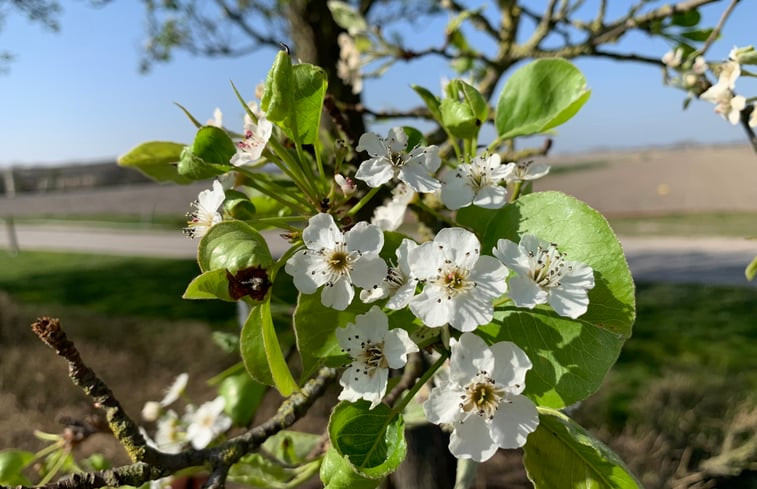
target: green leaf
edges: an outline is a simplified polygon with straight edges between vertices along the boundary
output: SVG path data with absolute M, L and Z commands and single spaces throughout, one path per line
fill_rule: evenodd
M 745 276 L 748 281 L 752 281 L 757 273 L 757 257 L 755 257 L 746 268 L 745 271 Z
M 270 437 L 263 443 L 262 448 L 282 462 L 288 464 L 300 464 L 306 461 L 315 448 L 321 441 L 322 435 L 288 430 L 283 430 Z
M 319 368 L 323 365 L 336 367 L 344 364 L 348 358 L 343 352 L 337 341 L 335 334 L 336 329 L 345 326 L 349 323 L 354 322 L 356 315 L 366 313 L 371 306 L 355 300 L 345 311 L 340 311 L 321 305 L 320 292 L 314 294 L 299 294 L 297 305 L 293 317 L 293 321 L 297 344 L 297 348 L 301 356 L 303 368 L 302 379 L 308 378 Z
M 433 117 L 436 121 L 441 123 L 442 119 L 440 108 L 440 100 L 437 96 L 432 93 L 427 89 L 418 85 L 413 84 L 411 87 L 421 98 L 431 113 Z
M 230 189 L 225 190 L 225 198 L 223 206 L 226 213 L 235 219 L 242 220 L 251 220 L 256 218 L 256 209 L 254 204 L 247 195 L 242 192 Z
M 153 141 L 140 144 L 118 159 L 118 165 L 126 167 L 132 167 L 149 177 L 157 181 L 170 181 L 181 184 L 189 184 L 192 180 L 179 174 L 177 167 L 184 145 L 179 143 L 159 141 Z
M 697 9 L 693 9 L 685 11 L 675 11 L 671 18 L 671 24 L 682 27 L 691 27 L 695 26 L 699 23 L 701 19 L 701 15 Z
M 219 394 L 225 399 L 225 412 L 229 415 L 236 426 L 244 427 L 249 425 L 259 406 L 266 391 L 266 386 L 253 380 L 247 372 L 243 371 L 235 375 L 230 376 L 224 379 L 219 387 Z
M 175 105 L 180 108 L 194 126 L 198 129 L 204 125 L 195 117 L 182 105 L 178 103 L 174 102 Z
M 322 68 L 310 64 L 304 63 L 292 66 L 290 56 L 282 51 L 277 56 L 265 82 L 265 90 L 261 102 L 261 106 L 270 121 L 279 125 L 291 139 L 300 144 L 313 144 L 318 137 L 321 113 L 327 87 L 327 74 Z
M 299 487 L 314 475 L 318 470 L 321 464 L 321 460 L 317 459 L 302 465 L 294 467 L 284 466 L 266 458 L 259 454 L 250 454 L 241 458 L 238 463 L 234 464 L 229 471 L 228 480 L 256 488 L 287 489 Z
M 177 171 L 182 175 L 195 180 L 199 180 L 213 177 L 225 173 L 231 169 L 230 159 L 236 152 L 236 148 L 233 142 L 225 130 L 214 126 L 203 126 L 197 131 L 192 147 L 186 147 L 182 152 Z
M 481 126 L 488 116 L 488 106 L 486 100 L 475 88 L 461 80 L 451 80 L 447 87 L 447 93 L 448 97 L 442 100 L 440 107 L 442 123 L 454 136 L 462 138 L 472 138 L 476 136 Z
M 327 489 L 334 489 L 356 487 L 375 487 L 381 479 L 395 470 L 404 459 L 407 447 L 404 437 L 404 423 L 401 416 L 392 412 L 386 405 L 380 404 L 373 409 L 369 409 L 370 403 L 361 400 L 356 403 L 340 402 L 334 409 L 329 421 L 329 435 L 333 448 L 327 455 L 321 470 L 321 479 Z
M 698 29 L 686 31 L 681 32 L 680 35 L 685 38 L 694 41 L 699 42 L 703 42 L 707 40 L 713 32 L 713 28 L 708 28 L 704 29 Z
M 638 489 L 643 488 L 616 454 L 572 420 L 559 412 L 539 407 L 540 423 L 536 431 L 530 434 L 524 449 L 524 464 L 535 489 L 550 489 L 555 488 L 574 489 Z
M 240 340 L 242 358 L 247 370 L 254 379 L 266 385 L 274 385 L 282 396 L 288 396 L 297 390 L 297 386 L 287 365 L 278 340 L 271 316 L 270 301 L 254 306 L 243 328 Z
M 345 2 L 334 0 L 330 0 L 326 3 L 329 9 L 335 22 L 341 27 L 348 31 L 352 35 L 365 31 L 368 29 L 366 21 L 352 6 Z
M 487 226 L 482 238 L 482 250 L 489 252 L 501 237 L 518 243 L 522 235 L 527 233 L 557 244 L 560 251 L 567 253 L 569 259 L 590 265 L 594 271 L 595 286 L 589 293 L 589 309 L 577 321 L 559 316 L 546 304 L 529 311 L 507 306 L 498 310 L 492 323 L 481 328 L 481 332 L 492 341 L 511 340 L 524 349 L 535 365 L 526 378 L 526 393 L 540 405 L 559 408 L 583 399 L 596 390 L 607 372 L 616 360 L 625 339 L 629 337 L 635 316 L 634 284 L 620 244 L 604 218 L 596 211 L 574 198 L 558 192 L 538 192 L 519 198 L 516 202 L 498 210 Z
M 26 485 L 31 485 L 31 483 L 22 473 L 24 468 L 35 459 L 34 454 L 26 451 L 13 449 L 0 450 L 0 484 L 9 486 Z
M 241 269 L 258 266 L 268 270 L 274 262 L 266 242 L 262 235 L 252 227 L 242 222 L 236 221 L 224 221 L 213 226 L 201 239 L 198 249 L 198 264 L 203 272 L 220 269 L 227 269 L 231 272 L 235 272 Z
M 290 115 L 293 109 L 294 77 L 292 70 L 291 58 L 286 51 L 279 51 L 270 70 L 267 75 L 264 85 L 264 91 L 261 101 L 261 109 L 266 112 L 266 117 L 272 122 L 277 123 L 285 121 Z
M 498 100 L 495 116 L 495 124 L 500 138 L 505 139 L 544 132 L 565 122 L 575 115 L 588 99 L 590 95 L 584 76 L 574 65 L 565 60 L 557 58 L 548 58 L 535 61 L 519 69 L 508 79 Z
M 194 300 L 201 299 L 220 299 L 226 301 L 234 302 L 235 300 L 229 295 L 229 285 L 226 269 L 215 269 L 203 273 L 192 280 L 187 287 L 182 297 L 184 299 Z

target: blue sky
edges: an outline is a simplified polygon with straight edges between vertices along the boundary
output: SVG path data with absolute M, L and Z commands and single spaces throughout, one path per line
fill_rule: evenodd
M 0 166 L 46 164 L 113 158 L 146 140 L 192 141 L 194 128 L 172 102 L 182 103 L 202 121 L 210 117 L 215 107 L 221 107 L 227 127 L 241 129 L 242 111 L 229 85 L 230 79 L 251 99 L 256 84 L 263 80 L 275 53 L 267 49 L 247 58 L 207 60 L 179 53 L 170 64 L 157 65 L 145 76 L 137 71 L 144 36 L 144 12 L 140 1 L 113 2 L 102 8 L 93 8 L 81 1 L 67 1 L 60 19 L 61 31 L 56 34 L 15 14 L 8 17 L 0 33 L 0 50 L 11 50 L 16 57 L 7 74 L 0 75 L 0 106 L 4 115 L 0 120 Z M 598 148 L 626 148 L 673 143 L 684 140 L 706 142 L 744 141 L 743 132 L 712 113 L 712 105 L 695 101 L 686 112 L 680 109 L 685 94 L 661 84 L 661 72 L 653 67 L 602 60 L 579 59 L 575 63 L 585 74 L 593 92 L 590 100 L 577 117 L 559 129 L 554 148 L 557 153 L 583 151 Z M 369 80 L 366 85 L 367 103 L 373 107 L 407 108 L 420 104 L 409 84 L 418 83 L 438 93 L 442 76 L 454 76 L 441 59 L 431 59 L 420 64 L 395 65 L 381 81 Z M 742 2 L 726 26 L 726 34 L 711 48 L 707 59 L 725 58 L 733 45 L 753 44 L 757 2 Z M 416 24 L 405 31 L 416 44 L 424 45 L 442 37 L 444 21 Z M 617 48 L 660 56 L 670 47 L 663 41 L 653 41 L 636 34 Z M 710 26 L 717 21 L 725 3 L 701 9 Z

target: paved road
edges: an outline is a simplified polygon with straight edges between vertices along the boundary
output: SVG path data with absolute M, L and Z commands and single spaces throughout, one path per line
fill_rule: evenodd
M 746 283 L 743 272 L 744 268 L 757 253 L 757 241 L 742 240 L 735 238 L 658 238 L 622 237 L 622 242 L 632 271 L 637 281 L 657 281 L 677 283 L 701 283 L 757 286 L 757 283 Z M 50 226 L 16 225 L 16 231 L 20 249 L 70 251 L 177 258 L 191 258 L 195 256 L 197 241 L 185 237 L 179 232 L 96 228 L 70 225 Z M 288 246 L 275 232 L 266 236 L 275 255 L 281 254 Z M 0 249 L 9 249 L 10 244 L 7 229 L 4 224 L 0 231 Z

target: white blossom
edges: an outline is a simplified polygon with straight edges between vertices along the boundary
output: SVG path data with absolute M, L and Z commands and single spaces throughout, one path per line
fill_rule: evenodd
M 477 156 L 468 164 L 464 163 L 459 165 L 455 170 L 446 174 L 441 192 L 441 200 L 448 209 L 455 210 L 472 204 L 483 208 L 494 209 L 500 208 L 506 204 L 507 188 L 502 185 L 511 172 L 511 167 L 502 163 L 499 155 L 495 153 L 489 156 Z
M 166 391 L 164 397 L 160 402 L 161 407 L 166 407 L 174 403 L 185 392 L 189 377 L 188 373 L 180 373 L 172 384 Z
M 362 162 L 356 173 L 355 177 L 364 181 L 371 187 L 378 187 L 396 178 L 404 182 L 417 192 L 432 192 L 440 188 L 441 184 L 432 174 L 441 166 L 441 160 L 438 154 L 439 150 L 437 146 L 415 147 L 408 154 L 406 150 L 408 139 L 402 127 L 395 127 L 390 130 L 386 139 L 382 138 L 374 133 L 365 133 L 360 138 L 357 151 L 367 151 L 371 158 Z
M 697 56 L 692 66 L 692 72 L 698 75 L 702 75 L 707 71 L 708 66 L 704 57 L 702 56 Z
M 471 331 L 478 326 L 491 322 L 493 315 L 493 300 L 507 291 L 506 278 L 509 272 L 500 261 L 490 256 L 480 256 L 480 243 L 474 234 L 464 229 L 455 227 L 442 229 L 431 242 L 427 242 L 410 251 L 408 260 L 411 273 L 425 284 L 422 293 L 414 297 L 409 304 L 411 311 L 429 327 L 439 327 L 448 324 L 461 331 Z
M 195 410 L 186 412 L 184 419 L 187 424 L 186 437 L 195 449 L 201 449 L 206 447 L 218 436 L 228 430 L 232 424 L 232 420 L 224 414 L 225 400 L 219 396 L 213 400 L 205 403 Z
M 176 453 L 180 452 L 187 441 L 186 434 L 184 430 L 184 426 L 176 413 L 172 410 L 168 410 L 157 422 L 157 430 L 154 443 L 156 448 L 165 453 Z
M 588 307 L 588 291 L 595 285 L 592 267 L 578 262 L 566 260 L 566 254 L 558 251 L 556 243 L 549 243 L 529 234 L 523 234 L 519 244 L 503 239 L 499 240 L 493 254 L 518 275 L 509 279 L 509 295 L 517 307 L 533 308 L 537 305 L 547 303 L 560 315 L 575 319 L 585 313 Z
M 473 333 L 463 333 L 458 343 L 453 340 L 448 381 L 434 388 L 424 406 L 426 417 L 430 423 L 453 425 L 448 448 L 456 458 L 469 458 L 480 463 L 492 457 L 499 448 L 513 449 L 524 445 L 529 434 L 535 430 L 539 422 L 537 410 L 533 402 L 522 394 L 525 387 L 525 377 L 532 364 L 525 352 L 511 342 L 500 342 L 488 347 L 484 341 Z
M 396 250 L 397 262 L 396 266 L 392 265 L 388 265 L 386 275 L 383 281 L 371 288 L 362 290 L 359 298 L 365 303 L 370 303 L 388 297 L 390 298 L 384 306 L 391 310 L 400 310 L 407 306 L 414 295 L 417 283 L 417 279 L 414 277 L 408 260 L 410 251 L 418 247 L 417 243 L 409 239 L 403 239 L 400 245 Z
M 220 108 L 216 107 L 213 113 L 213 117 L 206 121 L 205 125 L 213 126 L 221 128 L 223 127 L 223 121 L 222 112 Z
M 715 84 L 699 96 L 701 98 L 715 103 L 715 112 L 720 114 L 724 118 L 734 125 L 738 124 L 741 116 L 741 112 L 746 106 L 746 101 L 745 97 L 738 95 L 734 95 L 733 92 L 724 85 Z
M 237 143 L 237 152 L 231 157 L 230 164 L 237 166 L 252 164 L 260 158 L 265 147 L 272 134 L 272 124 L 258 108 L 256 102 L 249 102 L 248 106 L 251 112 L 257 116 L 257 123 L 246 113 L 244 119 L 244 138 Z
M 389 368 L 399 369 L 406 364 L 408 354 L 419 350 L 409 337 L 408 332 L 401 328 L 388 330 L 388 318 L 378 307 L 374 306 L 365 314 L 356 316 L 355 323 L 350 323 L 345 327 L 336 330 L 336 336 L 342 349 L 352 357 L 353 361 L 340 378 L 343 389 L 338 399 L 354 402 L 361 399 L 371 402 L 371 409 L 378 405 L 386 392 Z
M 683 51 L 680 47 L 679 49 L 669 51 L 664 54 L 661 60 L 665 65 L 671 68 L 676 68 L 680 65 L 682 61 Z
M 340 48 L 339 58 L 337 62 L 337 74 L 340 79 L 352 87 L 353 94 L 359 94 L 362 90 L 363 83 L 361 71 L 360 53 L 353 39 L 349 34 L 343 32 L 338 35 L 337 41 Z
M 351 302 L 354 296 L 353 284 L 363 288 L 368 288 L 380 283 L 386 274 L 386 263 L 377 255 L 383 246 L 384 239 L 382 232 L 377 226 L 364 222 L 360 222 L 344 234 L 339 230 L 330 214 L 320 213 L 311 218 L 302 235 L 306 248 L 295 253 L 287 262 L 285 268 L 286 272 L 293 276 L 295 286 L 301 293 L 312 294 L 322 285 L 321 299 L 322 305 L 343 311 Z
M 199 193 L 197 200 L 191 204 L 196 209 L 189 214 L 190 220 L 184 230 L 184 234 L 192 238 L 200 238 L 205 235 L 212 226 L 222 221 L 222 216 L 218 211 L 226 197 L 220 181 L 214 181 L 212 190 L 204 190 Z
M 540 163 L 534 164 L 533 160 L 526 160 L 528 161 L 513 162 L 507 163 L 510 168 L 510 172 L 507 178 L 508 182 L 513 183 L 538 179 L 548 174 L 550 170 L 550 166 L 544 163 Z
M 375 208 L 371 223 L 376 225 L 384 231 L 392 231 L 397 230 L 404 221 L 408 205 L 416 195 L 414 191 L 404 183 L 399 183 L 392 191 L 392 197 L 386 200 L 384 204 Z
M 159 402 L 155 401 L 149 401 L 144 404 L 141 413 L 141 415 L 144 420 L 151 422 L 156 421 L 160 416 L 162 412 L 162 408 Z

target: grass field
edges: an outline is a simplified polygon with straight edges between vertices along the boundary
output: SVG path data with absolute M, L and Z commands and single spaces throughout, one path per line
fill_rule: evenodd
M 757 327 L 757 289 L 695 285 L 639 284 L 637 288 L 638 311 L 634 332 L 603 387 L 573 413 L 576 418 L 612 446 L 642 479 L 647 488 L 667 487 L 680 469 L 685 452 L 689 458 L 683 475 L 694 473 L 699 463 L 720 453 L 726 434 L 736 420 L 746 416 L 752 434 L 757 428 L 757 410 L 753 410 L 757 388 Z M 81 341 L 92 341 L 92 351 L 111 359 L 115 351 L 128 356 L 112 364 L 115 370 L 148 357 L 148 365 L 156 362 L 168 371 L 139 393 L 158 392 L 178 369 L 207 367 L 213 346 L 200 348 L 209 329 L 197 328 L 197 321 L 234 329 L 235 306 L 217 301 L 184 301 L 180 297 L 187 283 L 198 271 L 193 261 L 132 258 L 55 253 L 23 252 L 15 258 L 0 252 L 0 290 L 9 294 L 13 302 L 42 311 L 52 307 L 56 314 L 86 322 L 90 314 L 113 321 L 132 333 L 126 345 L 120 334 L 103 333 L 103 327 L 82 327 L 77 331 Z M 25 371 L 26 349 L 0 358 L 1 368 Z M 29 409 L 23 402 L 15 402 L 20 414 Z M 193 329 L 182 329 L 187 322 L 194 323 Z M 756 487 L 734 483 L 728 487 Z M 133 381 L 134 372 L 122 382 Z M 12 409 L 0 402 L 2 410 Z M 150 341 L 137 338 L 146 334 Z

